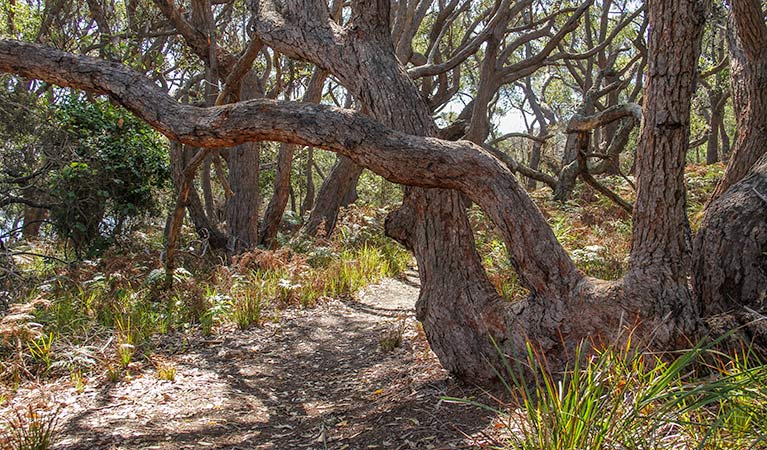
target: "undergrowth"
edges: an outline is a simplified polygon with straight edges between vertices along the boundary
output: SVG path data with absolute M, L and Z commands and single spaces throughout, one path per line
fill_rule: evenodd
M 717 351 L 716 343 L 702 343 L 675 355 L 644 353 L 632 348 L 630 342 L 626 346 L 606 348 L 587 354 L 588 344 L 576 348 L 574 364 L 562 373 L 552 373 L 544 356 L 529 347 L 525 361 L 506 361 L 506 373 L 501 375 L 509 401 L 489 406 L 462 399 L 449 398 L 444 400 L 490 409 L 498 415 L 497 427 L 504 430 L 502 442 L 495 448 L 532 450 L 601 449 L 740 449 L 763 448 L 767 447 L 767 366 L 747 347 L 728 354 Z
M 556 237 L 568 252 L 579 269 L 589 276 L 606 280 L 620 279 L 626 269 L 632 233 L 631 215 L 611 201 L 592 190 L 589 186 L 578 183 L 570 201 L 563 203 L 553 200 L 551 190 L 543 188 L 530 193 L 543 214 Z M 527 297 L 527 291 L 520 283 L 508 257 L 501 235 L 481 210 L 476 205 L 469 210 L 469 218 L 474 232 L 476 244 L 489 278 L 501 296 L 512 302 Z M 710 165 L 687 165 L 685 178 L 688 191 L 688 214 L 692 230 L 696 231 L 702 218 L 702 208 L 724 171 L 724 165 L 719 163 Z M 632 185 L 620 176 L 600 176 L 600 182 L 629 202 L 633 202 L 635 195 Z
M 385 277 L 397 276 L 411 264 L 412 255 L 382 234 L 382 215 L 377 211 L 351 208 L 344 211 L 343 223 L 330 238 L 310 239 L 300 235 L 284 242 L 280 250 L 257 249 L 234 258 L 228 266 L 193 254 L 184 259 L 184 266 L 174 272 L 172 289 L 164 287 L 165 274 L 159 263 L 159 248 L 146 252 L 147 240 L 159 241 L 148 235 L 132 249 L 104 254 L 102 259 L 69 266 L 40 263 L 38 258 L 19 262 L 30 283 L 0 322 L 0 378 L 3 388 L 0 395 L 10 397 L 14 387 L 25 380 L 68 379 L 81 391 L 88 380 L 98 378 L 114 381 L 129 379 L 132 370 L 151 362 L 156 349 L 156 337 L 164 334 L 196 332 L 210 334 L 235 328 L 244 329 L 278 319 L 282 309 L 291 307 L 310 308 L 330 298 L 352 298 L 358 290 Z M 173 379 L 176 373 L 168 367 L 158 367 L 158 378 Z

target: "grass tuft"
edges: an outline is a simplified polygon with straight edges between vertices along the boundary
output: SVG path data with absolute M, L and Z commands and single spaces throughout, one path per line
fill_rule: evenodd
M 511 401 L 499 407 L 490 407 L 461 399 L 445 399 L 470 404 L 497 412 L 506 436 L 505 449 L 554 450 L 577 449 L 651 449 L 668 448 L 729 449 L 764 448 L 767 429 L 767 367 L 746 349 L 740 354 L 729 356 L 714 350 L 714 345 L 702 343 L 672 358 L 650 353 L 637 352 L 628 346 L 608 348 L 595 353 L 587 353 L 587 344 L 577 347 L 573 365 L 562 373 L 551 373 L 544 357 L 528 346 L 526 361 L 506 362 L 506 374 L 503 379 Z
M 58 422 L 58 409 L 52 411 L 42 412 L 35 410 L 31 404 L 22 412 L 16 411 L 14 416 L 4 425 L 6 429 L 4 436 L 0 437 L 0 447 L 12 450 L 48 450 L 53 446 L 56 434 Z

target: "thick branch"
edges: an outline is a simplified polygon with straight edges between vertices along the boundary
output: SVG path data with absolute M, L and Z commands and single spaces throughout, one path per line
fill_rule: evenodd
M 597 113 L 586 117 L 573 117 L 568 124 L 567 133 L 589 131 L 628 116 L 632 116 L 640 120 L 642 116 L 642 110 L 640 105 L 630 103 L 615 105 Z
M 458 189 L 484 209 L 505 236 L 512 264 L 520 275 L 522 282 L 535 293 L 555 294 L 551 290 L 571 289 L 583 278 L 558 242 L 550 228 L 539 225 L 545 222 L 541 214 L 511 173 L 499 160 L 477 145 L 464 141 L 453 142 L 404 134 L 391 129 L 357 112 L 325 106 L 259 99 L 229 105 L 201 108 L 178 103 L 139 74 L 121 65 L 35 45 L 3 40 L 0 44 L 0 70 L 61 85 L 108 95 L 172 139 L 200 147 L 229 147 L 249 141 L 269 140 L 318 147 L 342 154 L 393 182 L 423 187 Z M 543 261 L 539 254 L 547 254 Z

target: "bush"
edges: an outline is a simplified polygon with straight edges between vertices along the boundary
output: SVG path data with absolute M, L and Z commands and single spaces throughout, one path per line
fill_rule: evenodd
M 89 102 L 74 96 L 56 107 L 56 119 L 73 144 L 72 154 L 63 156 L 72 160 L 51 172 L 49 185 L 52 202 L 51 217 L 57 230 L 61 235 L 71 239 L 76 248 L 103 249 L 111 239 L 124 232 L 129 221 L 136 222 L 159 211 L 160 205 L 153 191 L 167 187 L 170 177 L 167 145 L 157 132 L 128 112 L 105 101 Z

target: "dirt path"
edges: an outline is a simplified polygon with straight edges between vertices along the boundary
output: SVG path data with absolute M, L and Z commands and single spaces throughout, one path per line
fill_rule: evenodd
M 89 388 L 77 395 L 71 387 L 62 391 L 57 401 L 62 404 L 62 432 L 57 448 L 181 449 L 204 448 L 253 449 L 405 449 L 482 448 L 483 436 L 493 418 L 473 407 L 440 402 L 440 396 L 475 396 L 479 394 L 456 385 L 440 367 L 413 318 L 413 306 L 418 293 L 417 280 L 411 272 L 403 281 L 387 280 L 366 289 L 356 301 L 332 302 L 312 310 L 284 312 L 277 324 L 188 343 L 166 359 L 178 369 L 175 382 L 157 380 L 153 366 L 145 367 L 130 381 Z M 392 351 L 382 350 L 381 339 L 396 336 L 403 325 L 403 343 Z

